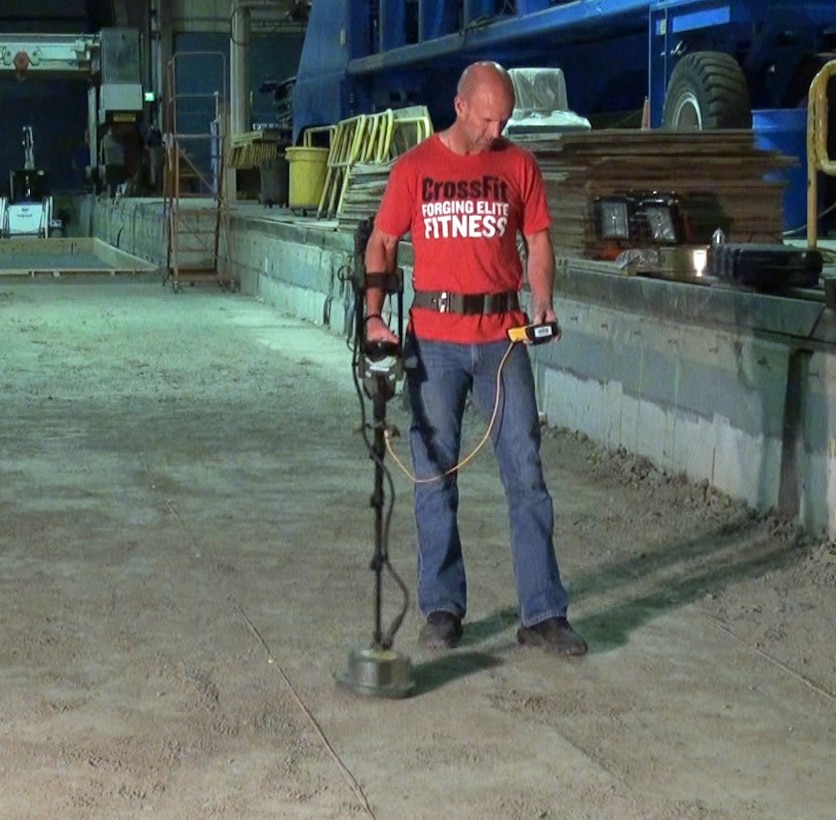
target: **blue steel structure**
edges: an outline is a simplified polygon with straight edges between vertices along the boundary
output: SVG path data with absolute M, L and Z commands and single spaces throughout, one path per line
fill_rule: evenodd
M 313 3 L 297 75 L 293 99 L 294 140 L 306 127 L 330 124 L 356 114 L 416 103 L 427 104 L 436 126 L 442 127 L 452 115 L 451 98 L 456 78 L 465 65 L 475 59 L 495 59 L 508 66 L 558 66 L 565 71 L 571 108 L 597 123 L 612 125 L 620 120 L 608 114 L 640 111 L 646 96 L 651 100 L 651 124 L 660 125 L 668 78 L 679 57 L 689 52 L 711 50 L 735 56 L 748 81 L 753 109 L 782 109 L 803 106 L 804 94 L 824 55 L 836 51 L 836 0 L 572 0 L 319 0 Z

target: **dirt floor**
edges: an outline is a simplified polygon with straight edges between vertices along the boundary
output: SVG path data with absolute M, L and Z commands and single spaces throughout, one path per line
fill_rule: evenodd
M 0 281 L 0 378 L 3 410 L 0 461 L 0 815 L 4 818 L 428 818 L 809 819 L 835 817 L 836 687 L 836 546 L 621 453 L 606 453 L 569 431 L 546 430 L 543 453 L 558 513 L 556 537 L 562 570 L 573 598 L 570 616 L 592 647 L 583 660 L 566 661 L 515 644 L 516 619 L 504 503 L 492 454 L 485 452 L 462 474 L 462 521 L 472 595 L 462 648 L 434 657 L 417 646 L 419 619 L 411 604 L 395 646 L 414 663 L 415 695 L 400 701 L 357 696 L 334 683 L 353 649 L 367 647 L 372 636 L 372 465 L 358 432 L 359 412 L 345 340 L 276 313 L 256 299 L 200 286 L 176 295 L 147 278 Z M 413 592 L 415 567 L 410 483 L 397 473 L 390 558 Z M 389 402 L 390 417 L 403 432 L 408 424 L 400 401 Z M 399 604 L 393 585 L 386 584 L 387 624 Z M 468 441 L 478 440 L 485 422 L 468 417 Z

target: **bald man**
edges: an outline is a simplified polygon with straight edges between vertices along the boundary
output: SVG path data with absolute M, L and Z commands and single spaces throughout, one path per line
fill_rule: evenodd
M 463 414 L 468 393 L 487 420 L 493 418 L 491 436 L 507 501 L 511 548 L 519 612 L 518 641 L 564 655 L 584 655 L 588 646 L 567 621 L 568 595 L 561 580 L 552 537 L 554 514 L 540 459 L 540 431 L 532 371 L 526 346 L 509 342 L 508 330 L 528 323 L 557 322 L 553 304 L 554 256 L 548 230 L 550 219 L 540 171 L 532 155 L 501 136 L 514 108 L 514 90 L 507 72 L 495 62 L 471 64 L 460 77 L 454 102 L 455 122 L 400 157 L 394 166 L 366 249 L 367 272 L 393 272 L 399 239 L 409 232 L 413 248 L 413 300 L 403 352 L 412 417 L 410 437 L 415 483 L 415 511 L 418 547 L 418 607 L 425 620 L 418 639 L 429 649 L 452 649 L 460 644 L 467 607 L 467 581 L 457 517 L 459 501 L 457 477 Z M 368 341 L 399 341 L 383 319 L 384 292 L 370 288 L 366 297 L 366 334 Z M 527 249 L 526 276 L 531 296 L 528 316 L 521 308 L 518 294 L 523 285 L 523 267 L 516 242 L 521 233 Z

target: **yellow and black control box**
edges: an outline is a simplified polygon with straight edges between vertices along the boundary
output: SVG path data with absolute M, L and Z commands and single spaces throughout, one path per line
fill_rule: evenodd
M 531 324 L 512 328 L 507 331 L 509 340 L 513 342 L 521 342 L 531 344 L 539 344 L 549 342 L 560 337 L 561 331 L 557 322 L 545 322 L 547 323 Z

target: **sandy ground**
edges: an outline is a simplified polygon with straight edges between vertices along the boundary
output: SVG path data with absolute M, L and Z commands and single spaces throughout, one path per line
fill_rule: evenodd
M 198 286 L 176 296 L 155 281 L 113 278 L 64 279 L 0 283 L 0 378 L 3 402 L 0 501 L 0 815 L 4 818 L 584 818 L 802 818 L 835 817 L 836 547 L 621 453 L 605 453 L 572 433 L 547 429 L 543 452 L 558 512 L 556 531 L 561 567 L 573 597 L 572 621 L 591 643 L 590 655 L 577 662 L 514 645 L 516 621 L 504 504 L 492 454 L 482 454 L 462 475 L 462 517 L 471 591 L 464 645 L 454 653 L 431 657 L 416 644 L 419 620 L 411 605 L 395 646 L 413 662 L 416 692 L 407 700 L 360 697 L 334 684 L 352 649 L 368 645 L 372 632 L 372 466 L 358 432 L 359 413 L 344 340 L 280 315 L 252 298 Z M 410 482 L 397 474 L 391 562 L 415 589 Z M 404 431 L 407 423 L 400 400 L 389 402 L 390 418 Z M 485 422 L 468 418 L 468 437 L 476 442 Z M 387 623 L 399 601 L 387 584 Z

